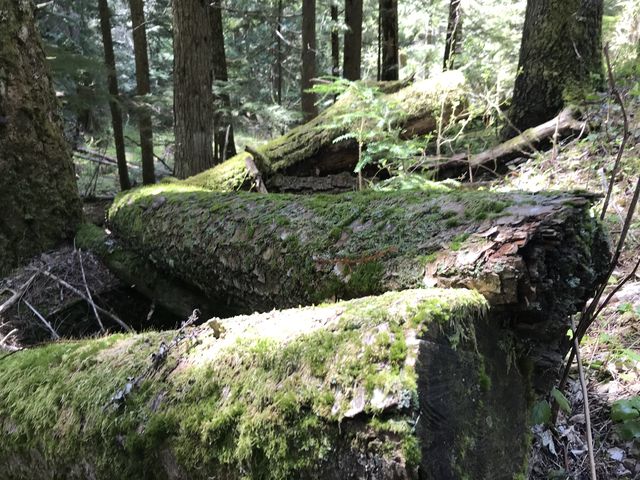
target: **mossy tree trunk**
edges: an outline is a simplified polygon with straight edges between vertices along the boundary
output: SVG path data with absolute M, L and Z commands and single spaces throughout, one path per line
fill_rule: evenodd
M 32 2 L 24 0 L 0 0 L 0 275 L 5 273 L 24 259 L 52 247 L 58 242 L 73 235 L 81 215 L 81 211 L 70 150 L 64 139 L 53 86 L 45 65 L 45 57 L 40 38 L 35 26 Z
M 316 308 L 305 308 L 212 322 L 183 331 L 123 336 L 54 344 L 17 353 L 3 360 L 0 372 L 0 476 L 5 479 L 106 479 L 155 478 L 186 479 L 335 480 L 362 478 L 385 480 L 515 478 L 523 473 L 528 446 L 527 374 L 511 363 L 517 352 L 509 343 L 509 332 L 498 328 L 499 319 L 487 316 L 487 304 L 479 294 L 464 290 L 411 290 Z
M 208 0 L 173 0 L 172 8 L 173 16 L 174 80 L 174 126 L 176 147 L 175 156 L 175 175 L 179 178 L 187 178 L 214 166 L 213 135 L 214 131 L 213 63 L 210 6 Z
M 129 0 L 132 23 L 132 30 L 136 70 L 137 92 L 140 102 L 146 102 L 145 96 L 151 93 L 150 73 L 144 4 L 144 0 Z M 153 133 L 152 118 L 146 105 L 139 107 L 137 112 L 140 138 L 143 184 L 155 184 L 155 172 L 153 146 Z
M 446 35 L 444 56 L 443 63 L 443 70 L 449 70 L 454 68 L 454 57 L 460 53 L 462 43 L 463 25 L 463 15 L 462 0 L 451 0 L 449 6 L 449 13 L 447 31 Z
M 131 188 L 126 158 L 124 139 L 122 113 L 120 106 L 118 81 L 113 44 L 111 28 L 111 14 L 107 0 L 99 0 L 98 4 L 101 29 L 103 44 L 105 64 L 107 71 L 107 83 L 109 94 L 109 104 L 111 115 L 120 186 L 121 190 L 126 190 Z
M 233 124 L 230 111 L 231 107 L 230 97 L 225 91 L 216 95 L 216 103 L 215 108 L 216 112 L 214 124 L 215 128 L 214 141 L 215 145 L 214 160 L 217 163 L 223 162 L 236 155 L 236 150 Z M 216 83 L 216 88 L 224 88 L 228 80 L 228 74 L 223 25 L 221 0 L 216 0 L 211 5 L 211 15 L 213 42 L 213 57 L 214 79 Z
M 510 120 L 502 135 L 510 138 L 527 129 L 544 123 L 558 114 L 567 100 L 580 100 L 602 82 L 602 30 L 603 0 L 528 0 L 519 61 L 519 73 L 516 79 L 512 105 L 508 116 Z

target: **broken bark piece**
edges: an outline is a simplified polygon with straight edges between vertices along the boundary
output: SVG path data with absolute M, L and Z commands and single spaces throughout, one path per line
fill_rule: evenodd
M 527 376 L 511 363 L 514 353 L 488 312 L 488 303 L 477 293 L 464 290 L 411 290 L 315 308 L 306 308 L 219 320 L 226 332 L 221 336 L 207 325 L 181 332 L 148 333 L 53 344 L 15 354 L 3 360 L 0 375 L 0 477 L 5 478 L 51 479 L 120 478 L 223 479 L 260 478 L 266 480 L 372 478 L 387 480 L 430 478 L 512 478 L 523 473 L 528 446 Z M 172 341 L 173 346 L 159 365 L 151 357 Z M 131 383 L 144 372 L 150 372 L 140 383 Z

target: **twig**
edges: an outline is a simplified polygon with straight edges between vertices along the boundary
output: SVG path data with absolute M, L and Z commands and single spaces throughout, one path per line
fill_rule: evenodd
M 26 300 L 23 299 L 22 301 L 36 316 L 45 326 L 51 333 L 54 340 L 59 340 L 60 338 L 59 334 L 55 330 L 47 320 Z
M 37 272 L 31 276 L 27 282 L 23 285 L 15 292 L 8 290 L 12 292 L 12 296 L 0 306 L 0 316 L 4 313 L 10 308 L 17 302 L 19 301 L 38 274 Z
M 82 253 L 80 249 L 76 249 L 76 251 L 79 261 L 82 277 L 85 288 L 89 302 L 92 308 L 97 322 L 99 326 L 102 333 L 104 333 L 105 329 L 98 312 L 94 301 L 93 300 L 86 278 L 82 260 L 81 253 Z M 74 241 L 74 249 L 75 247 L 75 239 Z
M 88 303 L 93 303 L 90 299 L 85 296 L 82 292 L 65 281 L 61 279 L 55 275 L 47 271 L 42 271 L 41 273 L 46 276 L 57 282 L 62 286 L 66 288 L 77 295 Z M 134 329 L 128 325 L 114 314 L 104 309 L 99 306 L 94 304 L 95 308 L 101 313 L 108 316 L 124 329 L 126 331 L 131 333 L 135 333 Z
M 576 358 L 583 398 L 584 403 L 585 425 L 587 437 L 587 445 L 589 456 L 590 471 L 591 475 L 591 480 L 597 480 L 595 464 L 593 442 L 591 426 L 591 416 L 590 412 L 588 394 L 581 357 L 579 349 L 579 341 L 576 335 L 575 321 L 572 318 L 573 341 L 576 354 Z
M 616 176 L 617 176 L 629 133 L 629 127 L 627 114 L 622 97 L 616 86 L 614 77 L 612 71 L 609 52 L 609 47 L 607 44 L 604 48 L 604 55 L 606 60 L 610 90 L 616 101 L 620 106 L 623 117 L 624 126 L 623 135 L 620 147 L 618 151 L 615 163 L 612 171 L 608 189 L 604 202 L 600 218 L 602 221 L 605 217 L 612 194 L 615 183 Z
M 0 340 L 0 347 L 11 350 L 17 349 L 19 347 L 16 347 L 10 346 L 5 343 L 9 338 L 10 337 L 18 331 L 17 329 L 13 329 L 6 335 Z

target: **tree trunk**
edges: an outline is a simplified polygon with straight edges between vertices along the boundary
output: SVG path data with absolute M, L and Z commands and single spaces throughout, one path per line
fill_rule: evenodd
M 282 19 L 283 9 L 282 0 L 278 0 L 278 5 L 276 31 L 276 46 L 277 50 L 276 55 L 276 96 L 278 105 L 282 105 L 283 74 L 282 41 Z
M 213 93 L 213 48 L 209 0 L 193 0 L 189 1 L 173 0 L 174 55 L 174 125 L 176 146 L 175 157 L 175 175 L 179 178 L 187 178 L 214 166 L 213 137 L 214 124 Z
M 330 12 L 332 25 L 331 34 L 331 48 L 332 68 L 331 73 L 335 77 L 340 77 L 340 51 L 339 28 L 339 13 L 338 6 L 332 3 Z
M 222 162 L 236 155 L 236 151 L 233 127 L 230 111 L 231 105 L 229 96 L 225 91 L 223 93 L 216 95 L 215 136 L 214 134 L 215 149 L 214 156 L 216 164 Z M 212 19 L 213 51 L 213 57 L 214 79 L 218 88 L 223 88 L 228 81 L 228 77 L 224 35 L 221 5 L 221 0 L 216 0 L 212 5 L 211 11 Z
M 399 62 L 398 39 L 398 4 L 397 0 L 380 0 L 379 5 L 379 9 L 381 33 L 381 74 L 380 79 L 383 81 L 391 81 L 399 79 Z
M 509 331 L 497 327 L 502 323 L 479 294 L 465 290 L 414 290 L 320 307 L 289 310 L 226 320 L 215 319 L 191 329 L 58 343 L 21 352 L 4 359 L 0 371 L 0 426 L 4 434 L 0 447 L 0 477 L 29 479 L 148 478 L 241 480 L 246 478 L 270 480 L 338 480 L 364 478 L 383 480 L 518 478 L 525 474 L 529 432 L 528 373 L 519 370 L 519 356 Z
M 0 0 L 0 104 L 0 275 L 6 274 L 21 261 L 52 247 L 57 243 L 72 236 L 81 217 L 81 208 L 75 181 L 71 152 L 64 139 L 53 86 L 45 64 L 45 55 L 36 27 L 31 3 L 11 0 Z
M 188 183 L 219 191 L 234 191 L 250 187 L 256 176 L 247 169 L 247 159 L 252 157 L 267 184 L 271 176 L 278 174 L 302 177 L 316 177 L 353 171 L 358 161 L 358 148 L 354 140 L 333 141 L 349 131 L 350 125 L 338 120 L 340 116 L 356 109 L 367 109 L 367 105 L 346 92 L 334 104 L 308 123 L 292 129 L 286 134 L 252 150 L 252 154 L 242 153 L 222 164 L 189 179 Z M 407 86 L 411 81 L 383 82 L 377 86 L 387 97 L 392 108 L 390 114 L 397 116 L 397 126 L 402 129 L 404 139 L 434 131 L 440 118 L 441 99 L 446 98 L 443 120 L 446 121 L 454 105 L 464 104 L 464 78 L 458 71 L 451 71 L 428 80 L 423 80 Z
M 132 22 L 134 49 L 136 68 L 137 93 L 140 102 L 146 102 L 145 97 L 151 93 L 150 75 L 144 6 L 144 0 L 129 0 Z M 153 135 L 152 118 L 146 105 L 139 107 L 137 112 L 140 136 L 142 167 L 143 184 L 152 184 L 156 182 L 155 174 L 153 144 Z
M 528 128 L 541 124 L 557 115 L 567 100 L 583 99 L 585 94 L 601 83 L 602 73 L 602 26 L 603 0 L 553 0 L 537 1 L 529 0 L 527 5 L 519 64 L 519 74 L 516 79 L 512 105 L 509 114 L 509 123 L 503 133 L 505 137 L 511 137 Z
M 316 0 L 303 0 L 302 13 L 302 78 L 301 85 L 302 91 L 301 95 L 302 103 L 302 111 L 307 122 L 317 116 L 316 95 L 306 91 L 313 87 L 313 81 L 316 71 Z
M 454 64 L 455 56 L 459 54 L 461 48 L 463 19 L 462 0 L 451 0 L 450 2 L 447 32 L 446 37 L 443 65 L 443 70 L 455 69 Z
M 343 72 L 344 78 L 353 81 L 361 79 L 361 61 L 362 39 L 363 7 L 363 0 L 345 0 L 345 23 L 347 29 L 344 36 L 344 45 Z
M 121 190 L 128 190 L 131 186 L 127 166 L 124 139 L 122 115 L 119 98 L 119 92 L 117 75 L 111 29 L 111 13 L 108 5 L 107 0 L 99 0 L 98 4 L 104 51 L 104 55 L 107 72 L 107 80 L 109 95 L 110 95 L 109 102 L 112 120 L 112 124 L 118 167 L 119 178 Z

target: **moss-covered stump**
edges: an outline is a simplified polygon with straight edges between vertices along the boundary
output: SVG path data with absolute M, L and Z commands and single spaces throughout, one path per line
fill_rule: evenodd
M 134 478 L 203 479 L 326 479 L 365 478 L 382 480 L 492 478 L 510 480 L 525 469 L 527 429 L 526 378 L 511 361 L 513 353 L 487 312 L 488 304 L 479 294 L 465 290 L 412 290 L 314 308 L 307 308 L 215 321 L 181 332 L 152 333 L 55 344 L 21 352 L 2 360 L 0 367 L 0 476 L 4 479 L 125 479 Z M 158 356 L 163 344 L 169 347 L 169 354 Z
M 0 275 L 6 273 L 21 261 L 55 245 L 59 241 L 72 236 L 81 216 L 81 206 L 76 187 L 71 154 L 63 138 L 61 122 L 58 117 L 54 90 L 45 65 L 45 55 L 35 26 L 32 1 L 0 0 Z
M 358 161 L 358 148 L 354 140 L 333 141 L 357 127 L 344 120 L 345 114 L 356 111 L 367 112 L 367 101 L 355 98 L 352 92 L 347 91 L 333 105 L 309 122 L 293 129 L 286 134 L 256 148 L 254 155 L 244 152 L 213 168 L 183 181 L 182 183 L 221 192 L 226 192 L 249 188 L 255 179 L 251 170 L 247 165 L 247 160 L 253 159 L 268 186 L 280 191 L 284 188 L 277 182 L 270 182 L 270 177 L 276 175 L 314 177 L 353 171 Z M 380 87 L 389 106 L 390 113 L 407 138 L 434 131 L 442 111 L 442 118 L 446 121 L 450 111 L 464 102 L 464 78 L 461 72 L 449 71 L 431 79 L 419 81 L 398 90 L 397 86 L 404 86 L 399 82 L 390 82 Z

